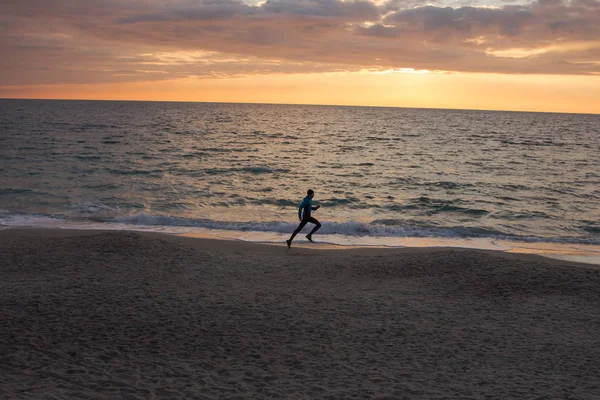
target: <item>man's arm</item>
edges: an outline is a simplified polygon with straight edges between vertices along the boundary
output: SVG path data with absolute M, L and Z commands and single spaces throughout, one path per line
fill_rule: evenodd
M 305 205 L 306 199 L 304 199 L 300 205 L 299 208 L 298 213 L 298 217 L 301 221 L 302 218 L 302 215 L 303 209 Z

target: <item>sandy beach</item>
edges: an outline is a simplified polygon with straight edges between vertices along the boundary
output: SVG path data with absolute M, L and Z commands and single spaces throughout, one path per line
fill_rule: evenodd
M 0 398 L 5 399 L 353 399 L 600 399 L 600 269 L 596 266 L 570 263 L 533 256 L 455 249 L 328 249 L 294 248 L 140 233 L 25 229 L 0 230 Z

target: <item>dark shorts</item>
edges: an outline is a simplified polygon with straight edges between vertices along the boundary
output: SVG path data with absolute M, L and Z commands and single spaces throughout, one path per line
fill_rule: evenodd
M 307 223 L 311 223 L 316 225 L 319 226 L 321 225 L 318 220 L 317 220 L 311 216 L 306 216 L 308 217 L 303 218 L 295 232 L 296 234 L 300 232 L 304 227 Z

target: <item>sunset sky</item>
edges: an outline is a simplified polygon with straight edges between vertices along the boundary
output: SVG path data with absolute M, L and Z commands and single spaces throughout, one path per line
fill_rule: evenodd
M 559 0 L 520 1 L 502 0 L 429 1 L 395 0 L 383 1 L 301 0 L 4 0 L 0 5 L 0 98 L 114 99 L 325 104 L 517 110 L 600 113 L 600 0 L 563 1 Z

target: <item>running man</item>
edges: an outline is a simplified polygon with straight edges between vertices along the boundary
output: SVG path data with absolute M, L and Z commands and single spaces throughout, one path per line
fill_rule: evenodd
M 289 240 L 286 241 L 288 247 L 289 249 L 294 238 L 304 227 L 309 222 L 315 225 L 312 231 L 305 237 L 312 243 L 312 236 L 321 226 L 318 220 L 317 220 L 311 216 L 311 211 L 320 209 L 319 205 L 315 207 L 312 206 L 312 199 L 314 196 L 314 191 L 309 189 L 307 192 L 307 195 L 303 200 L 299 207 L 298 216 L 299 220 L 301 221 L 296 230 L 292 234 Z

